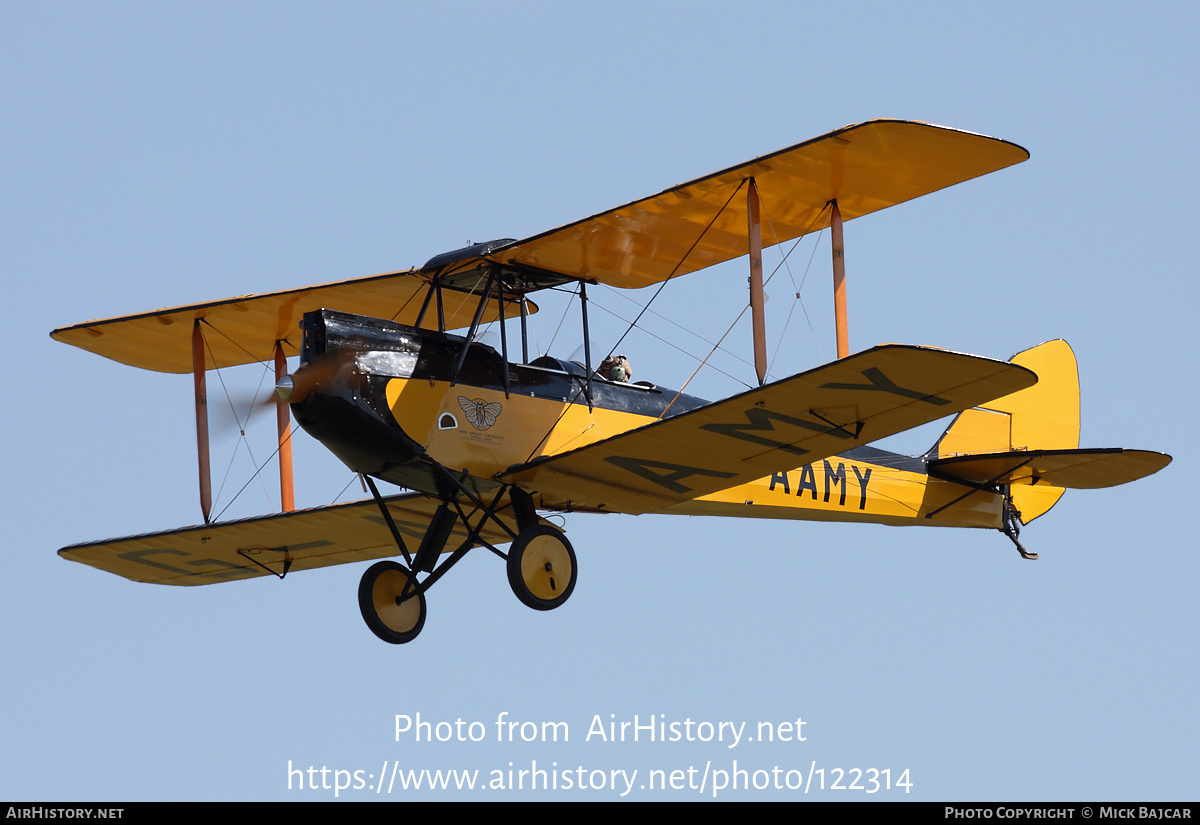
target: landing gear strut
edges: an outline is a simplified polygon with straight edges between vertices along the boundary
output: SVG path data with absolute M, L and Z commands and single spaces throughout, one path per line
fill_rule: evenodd
M 506 561 L 508 581 L 515 595 L 524 604 L 542 612 L 562 606 L 572 593 L 577 579 L 577 561 L 572 545 L 558 529 L 538 520 L 533 497 L 516 487 L 501 487 L 488 504 L 453 475 L 439 466 L 446 478 L 475 508 L 468 513 L 455 497 L 447 497 L 436 510 L 416 555 L 411 554 L 372 478 L 363 476 L 407 566 L 394 561 L 380 562 L 367 569 L 359 585 L 359 607 L 366 624 L 377 637 L 394 645 L 410 642 L 420 633 L 426 618 L 425 592 L 473 547 L 483 546 Z M 512 541 L 506 554 L 483 536 L 483 529 L 490 519 L 508 536 L 496 542 Z M 437 562 L 458 524 L 466 531 L 466 537 L 444 562 Z M 506 518 L 516 522 L 516 530 L 499 515 L 498 505 L 507 494 L 513 508 Z M 418 582 L 417 574 L 427 574 Z

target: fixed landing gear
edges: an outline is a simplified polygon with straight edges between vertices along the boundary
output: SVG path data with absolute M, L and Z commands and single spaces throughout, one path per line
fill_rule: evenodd
M 411 554 L 372 478 L 363 476 L 408 567 L 392 560 L 376 563 L 363 574 L 358 593 L 360 612 L 371 631 L 382 640 L 395 645 L 410 642 L 420 633 L 426 619 L 426 591 L 474 547 L 483 547 L 506 560 L 508 583 L 522 604 L 543 612 L 562 606 L 572 593 L 577 579 L 577 561 L 572 545 L 560 531 L 538 520 L 532 497 L 517 487 L 500 488 L 489 503 L 481 499 L 446 470 L 446 477 L 475 508 L 469 511 L 453 498 L 444 499 L 435 511 L 416 555 Z M 454 530 L 465 531 L 466 537 L 446 559 L 439 561 Z M 497 524 L 503 537 L 489 541 L 484 534 L 484 526 L 489 520 Z M 502 517 L 498 505 L 505 494 L 511 499 L 512 512 Z M 511 542 L 507 554 L 491 543 Z M 419 582 L 417 574 L 426 574 Z
M 383 561 L 372 566 L 364 574 L 360 582 L 358 598 L 361 613 L 367 625 L 378 638 L 392 644 L 402 644 L 414 640 L 423 627 L 426 617 L 426 602 L 424 592 L 420 589 L 413 573 L 405 567 L 393 561 Z
M 541 525 L 523 529 L 511 544 L 507 556 L 507 576 L 513 592 L 522 603 L 536 610 L 551 610 L 562 605 L 573 592 L 577 576 L 577 561 L 572 545 L 562 533 L 550 526 Z

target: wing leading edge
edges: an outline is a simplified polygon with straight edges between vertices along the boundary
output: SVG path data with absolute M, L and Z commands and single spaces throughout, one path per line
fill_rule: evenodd
M 544 506 L 575 506 L 635 514 L 650 512 L 818 460 L 961 411 L 1032 385 L 1038 380 L 1033 371 L 1011 363 L 935 349 L 900 345 L 883 345 L 745 393 L 563 454 L 536 460 L 511 469 L 500 478 L 540 495 Z
M 202 585 L 282 573 L 285 561 L 290 561 L 289 572 L 394 556 L 399 554 L 386 523 L 372 499 L 273 515 L 76 545 L 59 550 L 60 556 L 139 582 L 174 585 Z M 417 494 L 385 498 L 400 534 L 419 543 L 440 502 Z M 486 541 L 503 544 L 511 538 L 489 520 L 481 533 Z M 459 520 L 446 547 L 451 551 L 467 536 Z
M 304 313 L 324 307 L 415 326 L 429 282 L 422 271 L 413 269 L 276 292 L 249 295 L 93 321 L 54 329 L 51 338 L 135 367 L 169 373 L 192 373 L 192 332 L 194 321 L 204 322 L 211 368 L 221 368 L 270 360 L 276 340 L 285 343 L 285 355 L 298 355 L 297 327 Z M 446 290 L 445 328 L 458 329 L 470 325 L 477 303 L 469 284 L 466 289 Z M 510 298 L 506 302 L 506 318 L 520 315 L 520 305 Z M 496 306 L 488 304 L 480 320 L 487 324 L 497 318 Z M 427 329 L 437 329 L 436 313 L 428 312 L 421 325 Z M 532 302 L 526 302 L 529 315 L 538 310 Z
M 855 124 L 530 238 L 523 239 L 489 253 L 486 259 L 576 275 L 620 288 L 640 288 L 748 254 L 746 197 L 737 193 L 749 177 L 755 179 L 761 203 L 764 246 L 781 243 L 822 228 L 829 202 L 836 200 L 844 221 L 853 219 L 1025 161 L 1030 155 L 1023 147 L 1001 139 L 922 122 L 881 119 Z

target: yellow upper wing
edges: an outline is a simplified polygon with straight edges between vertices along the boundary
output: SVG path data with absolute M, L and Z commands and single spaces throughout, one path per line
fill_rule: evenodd
M 883 345 L 707 406 L 565 453 L 533 461 L 504 473 L 502 479 L 539 494 L 544 506 L 577 506 L 629 513 L 649 512 L 817 460 L 967 409 L 1034 384 L 1036 373 L 1015 364 L 935 349 L 896 345 Z
M 987 136 L 914 121 L 876 120 L 854 125 L 707 176 L 494 251 L 488 257 L 494 261 L 527 265 L 588 278 L 616 287 L 639 288 L 748 254 L 747 208 L 743 182 L 754 177 L 761 201 L 763 245 L 779 244 L 822 227 L 828 202 L 836 198 L 843 220 L 849 220 L 1027 160 L 1029 152 L 1015 144 Z
M 536 268 L 524 289 L 557 282 L 558 275 L 591 279 L 617 287 L 638 288 L 744 255 L 748 250 L 745 196 L 737 196 L 747 177 L 755 178 L 761 202 L 764 244 L 782 243 L 820 227 L 828 203 L 835 198 L 846 221 L 1020 162 L 1029 157 L 1023 147 L 995 138 L 915 121 L 876 120 L 850 126 L 554 230 L 502 246 L 464 250 L 469 255 L 443 267 L 457 276 L 446 301 L 446 329 L 467 327 L 475 307 L 471 292 L 482 287 L 484 273 L 479 264 L 489 261 Z M 185 373 L 192 371 L 191 330 L 196 319 L 204 320 L 210 369 L 270 359 L 276 341 L 283 341 L 286 355 L 297 353 L 296 329 L 303 312 L 324 307 L 415 325 L 426 285 L 439 266 L 424 268 L 87 322 L 54 330 L 51 337 L 126 364 L 162 372 Z M 495 320 L 496 307 L 488 306 L 482 320 Z M 511 317 L 520 311 L 511 301 L 505 313 Z M 433 328 L 432 312 L 424 325 Z
M 415 269 L 269 293 L 243 296 L 82 323 L 53 330 L 52 338 L 134 367 L 170 373 L 192 373 L 192 328 L 197 318 L 203 321 L 209 369 L 219 368 L 270 360 L 276 341 L 285 341 L 285 355 L 295 355 L 299 352 L 298 325 L 305 312 L 327 308 L 415 325 L 429 280 Z M 467 290 L 444 291 L 447 330 L 469 326 L 478 301 Z M 484 323 L 496 319 L 496 305 L 490 302 L 483 315 Z M 428 311 L 422 327 L 436 329 L 436 311 Z M 519 305 L 509 299 L 506 305 L 507 318 L 519 314 Z M 536 306 L 529 304 L 528 312 L 536 312 Z
M 140 582 L 176 585 L 201 585 L 282 573 L 288 560 L 290 572 L 399 555 L 392 536 L 373 499 L 267 516 L 71 546 L 59 551 L 60 556 Z M 414 552 L 440 502 L 414 494 L 386 498 L 391 516 Z M 505 543 L 511 538 L 489 519 L 481 535 L 492 543 Z M 467 537 L 460 520 L 446 546 L 451 551 Z

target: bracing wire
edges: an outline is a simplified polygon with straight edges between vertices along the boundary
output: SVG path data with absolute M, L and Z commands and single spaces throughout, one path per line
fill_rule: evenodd
M 547 347 L 547 354 L 553 346 L 570 308 L 574 302 L 574 298 L 578 295 L 578 286 L 571 294 L 571 296 L 564 308 L 563 314 L 560 319 L 553 335 Z
M 213 364 L 213 371 L 217 376 L 226 400 L 237 424 L 239 429 L 239 442 L 235 447 L 225 471 L 221 484 L 214 497 L 214 501 L 219 500 L 241 444 L 244 443 L 252 465 L 257 465 L 258 463 L 245 432 L 246 425 L 248 426 L 250 414 L 257 402 L 258 394 L 262 387 L 262 383 L 269 368 L 265 362 L 255 358 L 264 368 L 264 372 L 260 379 L 244 422 L 235 407 L 232 397 L 224 380 L 223 374 L 206 336 L 201 335 L 210 360 Z M 205 321 L 205 325 L 216 331 L 240 349 L 250 355 L 251 353 L 228 336 Z M 222 509 L 217 517 L 228 509 L 250 482 L 246 483 Z M 263 492 L 269 504 L 271 503 L 270 493 L 263 480 Z M 259 467 L 249 481 L 259 476 L 263 467 Z
M 655 293 L 608 352 L 607 357 L 615 353 L 630 332 L 636 327 L 641 318 L 665 287 L 676 275 L 688 257 L 745 184 L 746 180 L 742 179 L 726 201 L 683 254 L 667 276 L 659 285 Z M 580 387 L 532 449 L 526 458 L 526 462 L 532 459 L 584 390 Z
M 641 332 L 672 348 L 698 362 L 702 359 L 671 341 L 661 337 L 644 327 L 637 327 Z M 594 301 L 589 302 L 595 307 L 621 321 L 628 323 L 624 317 Z M 751 386 L 741 379 L 715 366 L 712 368 L 729 378 L 749 388 Z M 733 353 L 726 353 L 745 364 L 749 364 L 745 360 Z
M 814 242 L 812 250 L 799 286 L 796 283 L 789 265 L 786 270 L 794 288 L 796 298 L 791 308 L 768 367 L 768 373 L 773 366 L 784 341 L 787 329 L 794 313 L 795 304 L 799 303 L 814 339 L 820 359 L 824 360 L 823 351 L 802 298 L 802 290 L 812 266 L 821 236 L 829 222 L 824 222 Z M 812 229 L 811 223 L 808 230 L 797 239 L 791 250 L 785 255 L 781 264 L 786 263 L 788 257 L 802 238 L 807 236 Z M 827 205 L 818 215 L 814 222 L 822 215 L 832 215 L 832 211 Z M 773 235 L 777 234 L 768 212 L 767 219 Z
M 616 352 L 625 338 L 637 325 L 643 315 L 669 282 L 675 277 L 679 269 L 716 221 L 725 210 L 745 184 L 747 179 L 742 179 L 726 201 L 701 232 L 673 268 L 671 272 L 660 284 L 658 288 L 642 310 L 617 341 L 609 350 L 608 357 Z
M 691 382 L 736 326 L 749 308 L 749 302 L 741 308 L 740 312 L 708 354 L 679 389 L 659 417 L 662 418 Z M 784 255 L 780 262 L 764 280 L 764 287 L 769 284 L 780 269 L 786 265 L 788 259 L 808 233 L 806 232 L 797 237 L 791 247 Z M 824 210 L 814 219 L 815 223 Z M 774 228 L 772 224 L 772 231 L 774 234 Z M 790 277 L 790 268 L 788 270 Z

